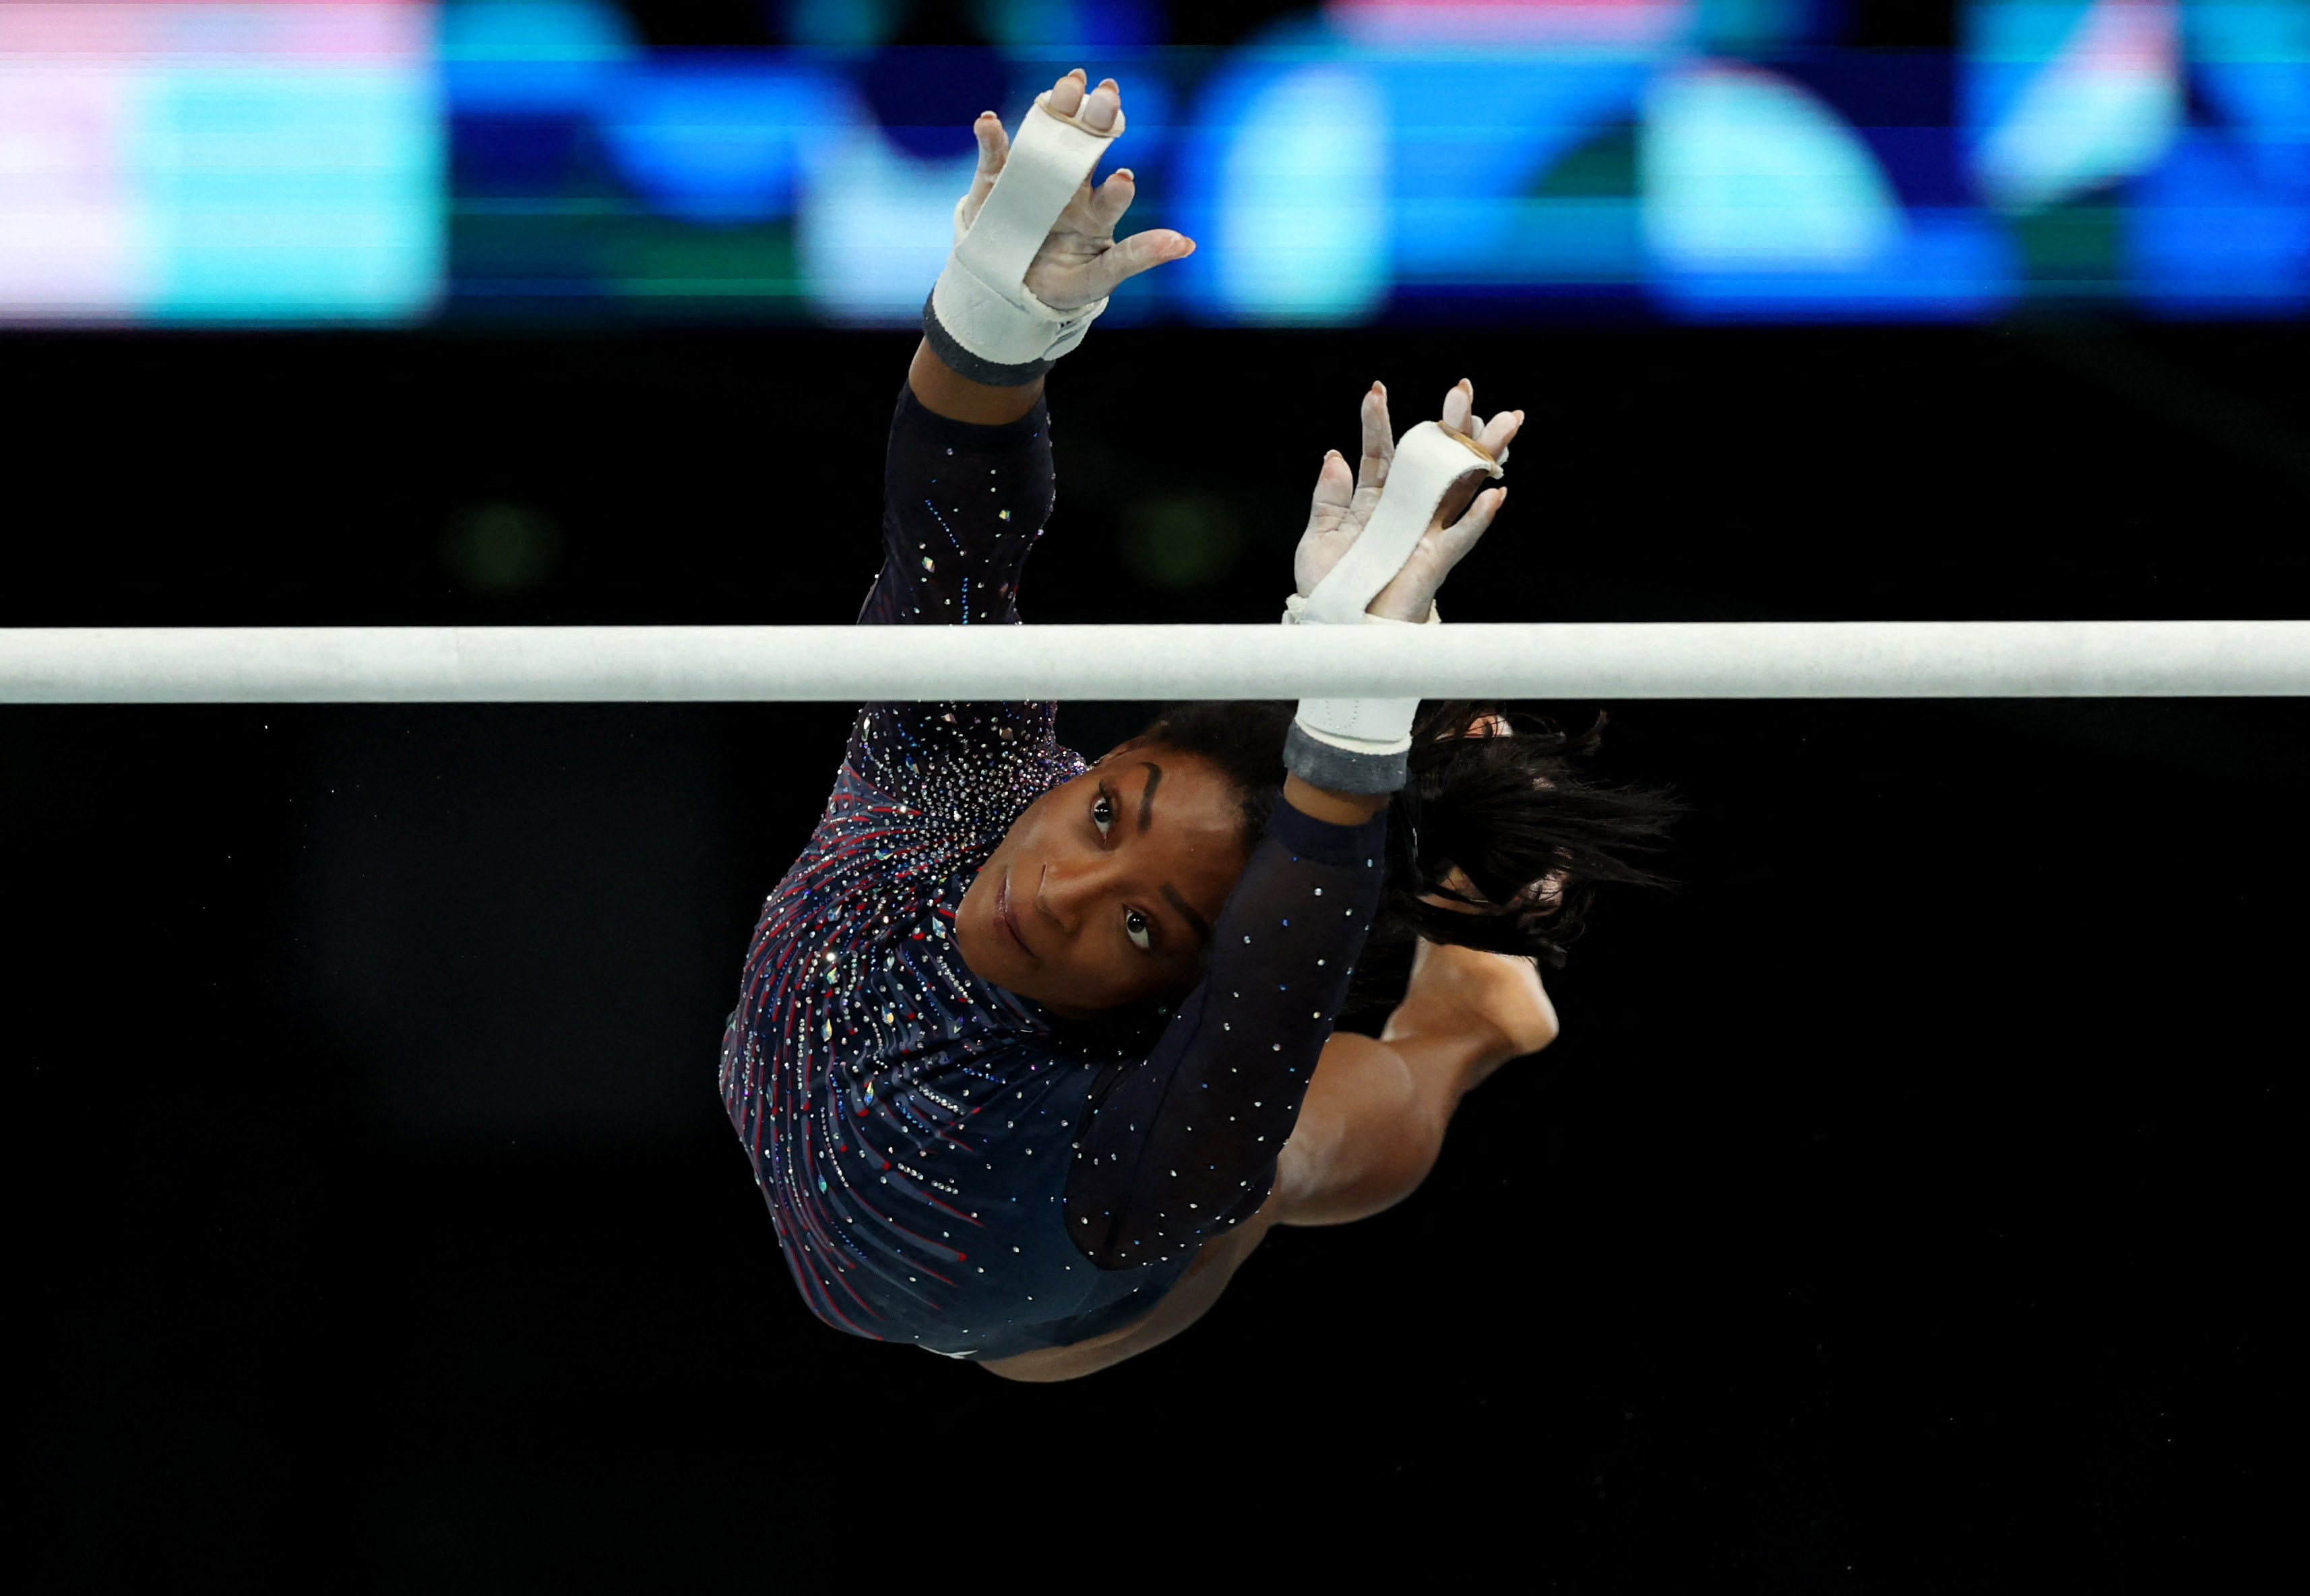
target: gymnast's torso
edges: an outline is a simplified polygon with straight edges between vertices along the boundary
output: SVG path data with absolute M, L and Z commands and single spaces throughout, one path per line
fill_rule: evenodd
M 828 806 L 808 846 L 766 903 L 724 1045 L 720 1087 L 803 1295 L 816 1315 L 844 1331 L 990 1359 L 1082 1340 L 1144 1314 L 1183 1274 L 1203 1242 L 1250 1217 L 1264 1198 L 1378 898 L 1385 819 L 1355 827 L 1324 824 L 1281 804 L 1209 937 L 1203 980 L 1179 1002 L 1071 1021 L 976 976 L 958 950 L 954 916 L 977 872 L 1029 804 L 1086 768 L 1056 738 L 1049 703 L 868 704 L 857 717 Z M 884 480 L 883 566 L 860 617 L 862 624 L 1016 624 L 1018 577 L 1053 504 L 1051 454 L 1044 407 L 1005 427 L 953 422 L 902 394 L 892 426 Z

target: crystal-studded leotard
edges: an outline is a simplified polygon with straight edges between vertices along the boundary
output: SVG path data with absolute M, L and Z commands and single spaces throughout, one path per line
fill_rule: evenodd
M 786 1261 L 812 1311 L 843 1331 L 962 1356 L 997 1357 L 1077 1340 L 1142 1314 L 1177 1280 L 1203 1240 L 1247 1219 L 1264 1199 L 1379 897 L 1385 819 L 1355 828 L 1320 823 L 1281 803 L 1216 924 L 1202 984 L 1171 1011 L 1124 1012 L 1094 1024 L 1066 1021 L 971 973 L 951 936 L 958 906 L 979 867 L 1029 802 L 1085 767 L 1055 740 L 1049 703 L 869 704 L 859 714 L 826 811 L 807 848 L 766 903 L 721 1057 L 723 1097 L 769 1203 Z M 1044 409 L 1003 428 L 946 421 L 902 393 L 890 438 L 883 521 L 884 564 L 860 619 L 863 624 L 1015 624 L 1017 578 L 1053 503 L 1051 453 Z

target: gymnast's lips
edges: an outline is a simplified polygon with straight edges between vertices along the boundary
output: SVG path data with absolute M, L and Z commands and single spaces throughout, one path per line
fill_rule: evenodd
M 992 916 L 995 924 L 1014 943 L 1021 952 L 1030 958 L 1036 957 L 1025 942 L 1010 899 L 1010 871 L 1006 868 L 994 902 Z

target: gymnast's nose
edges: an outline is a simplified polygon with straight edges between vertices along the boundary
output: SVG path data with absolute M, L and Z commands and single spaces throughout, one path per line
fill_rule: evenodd
M 1045 862 L 1038 883 L 1035 902 L 1042 914 L 1071 937 L 1080 930 L 1103 886 L 1106 861 L 1096 858 L 1078 860 L 1055 859 Z

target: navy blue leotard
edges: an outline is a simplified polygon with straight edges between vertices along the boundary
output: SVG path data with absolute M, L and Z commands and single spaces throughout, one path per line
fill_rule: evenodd
M 867 704 L 858 715 L 828 807 L 807 847 L 766 902 L 720 1063 L 723 1097 L 768 1201 L 786 1260 L 813 1313 L 841 1330 L 959 1356 L 996 1357 L 1078 1340 L 1144 1314 L 1182 1274 L 1201 1244 L 1255 1214 L 1265 1197 L 1379 898 L 1385 817 L 1351 828 L 1315 820 L 1281 802 L 1216 924 L 1201 984 L 1176 1006 L 1070 1022 L 972 974 L 953 942 L 954 915 L 977 872 L 1027 805 L 1085 767 L 1055 739 L 1051 703 Z M 1016 624 L 1018 577 L 1054 502 L 1051 451 L 1043 406 L 1016 424 L 985 428 L 941 419 L 902 393 L 890 436 L 883 517 L 884 560 L 861 624 Z

